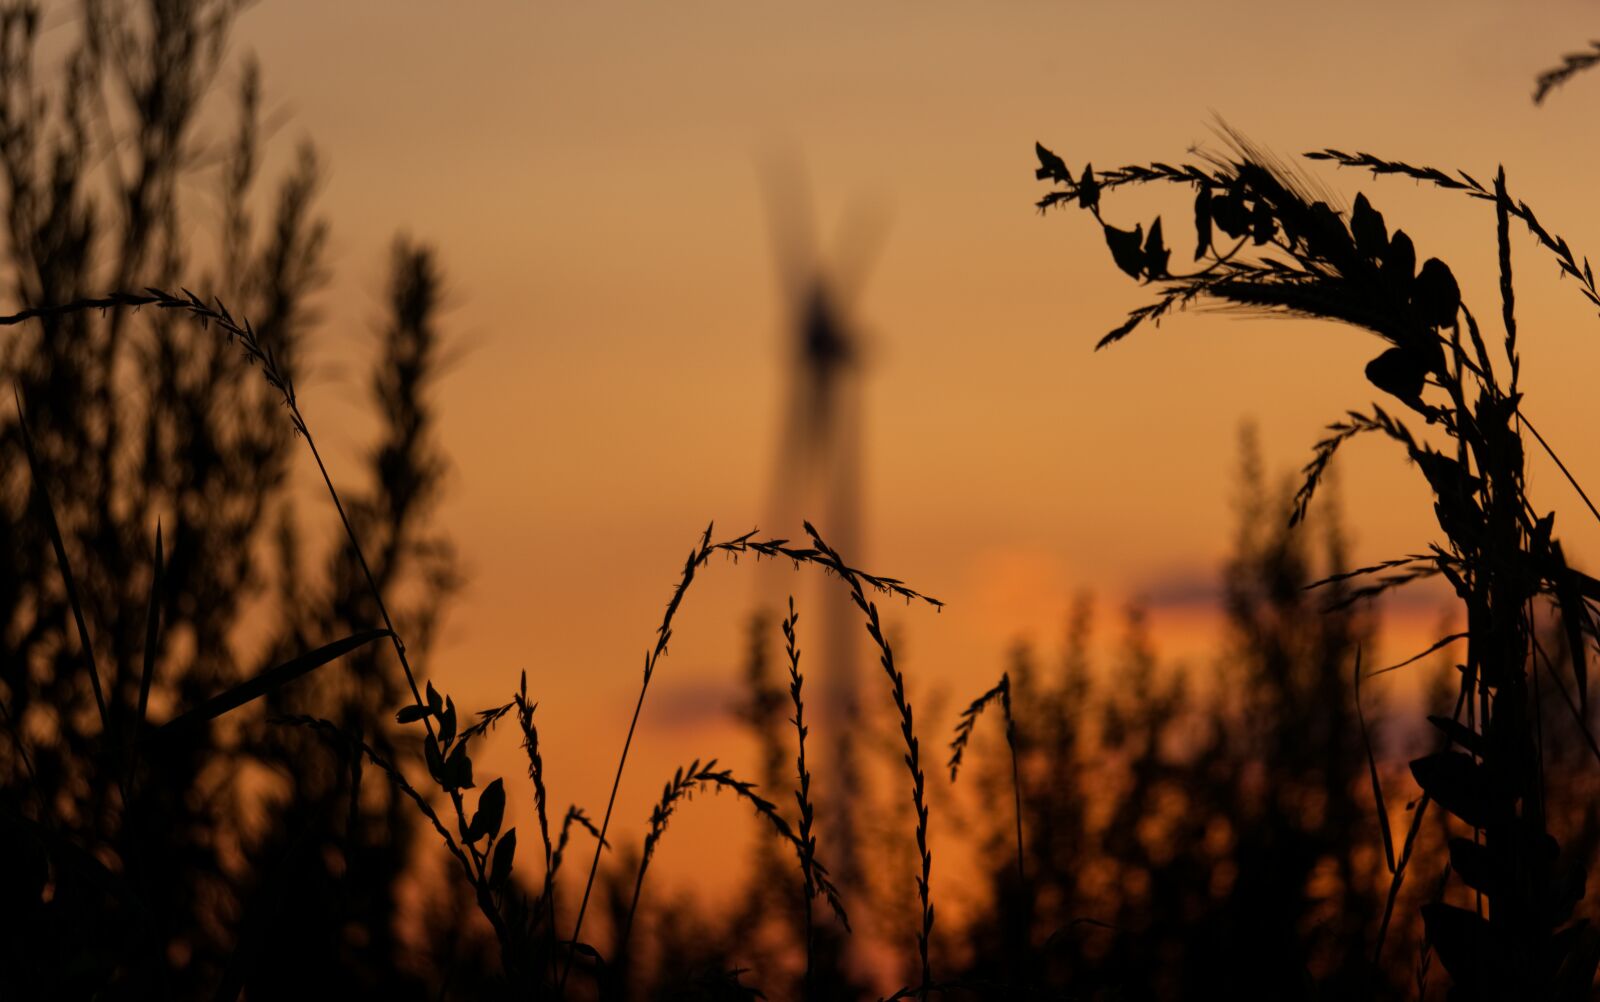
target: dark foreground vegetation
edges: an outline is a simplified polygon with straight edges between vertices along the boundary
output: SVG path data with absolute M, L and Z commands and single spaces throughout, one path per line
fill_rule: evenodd
M 1588 998 L 1600 949 L 1585 888 L 1600 842 L 1588 669 L 1600 584 L 1568 563 L 1553 518 L 1525 493 L 1526 453 L 1547 450 L 1520 392 L 1512 233 L 1525 231 L 1599 307 L 1589 263 L 1542 224 L 1506 182 L 1328 150 L 1313 159 L 1431 182 L 1491 219 L 1500 263 L 1497 331 L 1470 311 L 1451 273 L 1361 196 L 1345 209 L 1245 141 L 1202 163 L 1079 170 L 1040 146 L 1041 208 L 1081 206 L 1102 229 L 1115 263 L 1157 295 L 1101 344 L 1198 301 L 1342 321 L 1384 340 L 1366 374 L 1392 402 L 1354 410 L 1330 428 L 1298 482 L 1279 487 L 1244 437 L 1234 552 L 1223 574 L 1229 640 L 1201 681 L 1160 664 L 1135 609 L 1114 664 L 1092 664 L 1090 601 L 1073 608 L 1060 652 L 1017 650 L 959 714 L 939 716 L 903 661 L 879 602 L 939 605 L 901 581 L 857 568 L 808 524 L 803 539 L 705 532 L 691 550 L 648 652 L 633 720 L 637 724 L 696 576 L 731 555 L 785 561 L 845 591 L 877 658 L 856 748 L 885 761 L 855 811 L 871 836 L 847 883 L 830 868 L 830 788 L 813 781 L 800 608 L 754 619 L 742 715 L 762 750 L 756 776 L 696 760 L 668 776 L 641 845 L 623 845 L 612 806 L 549 803 L 539 740 L 539 678 L 521 678 L 500 706 L 467 711 L 428 678 L 428 648 L 460 578 L 449 541 L 429 521 L 444 481 L 428 393 L 443 360 L 439 266 L 425 246 L 398 239 L 368 385 L 376 427 L 357 486 L 337 489 L 294 388 L 320 328 L 310 299 L 326 278 L 311 149 L 263 197 L 259 74 L 226 55 L 235 2 L 155 0 L 143 5 L 85 3 L 64 79 L 35 79 L 40 17 L 33 4 L 0 4 L 0 175 L 8 284 L 18 303 L 0 347 L 15 406 L 0 422 L 0 891 L 0 995 L 9 998 L 871 998 L 863 939 L 889 944 L 904 998 Z M 1337 512 L 1310 505 L 1340 444 L 1367 431 L 1392 439 L 1432 488 L 1441 537 L 1379 567 L 1349 568 Z M 709 915 L 650 893 L 649 863 L 697 791 L 719 791 L 748 806 L 761 832 L 738 903 Z M 1369 686 L 1379 593 L 1430 576 L 1459 597 L 1466 625 L 1414 660 L 1439 678 L 1426 722 L 1395 721 Z M 1192 271 L 1174 271 L 1161 220 L 1122 229 L 1108 204 L 1119 187 L 1151 183 L 1187 188 L 1198 233 Z M 471 758 L 494 729 L 511 729 L 526 750 L 527 777 L 486 777 Z M 445 861 L 424 914 L 405 922 L 398 891 L 425 859 Z M 212 135 L 199 125 L 221 79 L 233 80 L 234 130 Z M 290 486 L 297 455 L 326 487 L 327 509 L 307 510 Z M 974 841 L 977 870 L 947 864 L 935 852 L 942 829 Z M 1540 81 L 1539 96 L 1595 60 L 1580 54 Z M 203 177 L 221 208 L 206 218 L 185 199 Z M 321 519 L 340 540 L 321 562 L 307 557 Z M 212 222 L 214 253 L 192 257 L 194 222 Z M 954 919 L 938 905 L 955 890 L 975 907 Z M 504 824 L 512 797 L 530 806 L 520 832 Z

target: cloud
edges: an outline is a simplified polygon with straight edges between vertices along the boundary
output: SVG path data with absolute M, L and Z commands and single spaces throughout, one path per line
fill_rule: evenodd
M 1132 600 L 1141 607 L 1152 612 L 1175 611 L 1221 611 L 1225 600 L 1225 592 L 1222 574 L 1215 569 L 1173 568 L 1132 589 Z
M 664 684 L 665 679 L 657 683 L 661 689 L 652 691 L 648 716 L 653 726 L 666 730 L 699 730 L 709 725 L 729 724 L 735 721 L 738 707 L 747 697 L 743 685 L 710 677 L 686 679 Z

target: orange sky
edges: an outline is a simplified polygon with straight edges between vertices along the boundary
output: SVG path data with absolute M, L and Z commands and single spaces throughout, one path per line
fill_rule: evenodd
M 871 339 L 865 427 L 867 549 L 857 560 L 948 601 L 942 616 L 891 605 L 917 687 L 949 686 L 957 700 L 990 685 L 1014 636 L 1030 635 L 1053 650 L 1070 594 L 1092 587 L 1103 609 L 1213 575 L 1233 535 L 1230 502 L 1238 423 L 1256 418 L 1269 470 L 1299 468 L 1325 423 L 1377 396 L 1360 373 L 1377 342 L 1350 328 L 1184 316 L 1097 355 L 1092 343 L 1145 296 L 1113 266 L 1098 230 L 1077 212 L 1040 219 L 1031 145 L 1038 138 L 1078 166 L 1181 159 L 1218 113 L 1259 142 L 1286 154 L 1329 145 L 1489 174 L 1504 161 L 1512 189 L 1579 250 L 1600 246 L 1600 203 L 1592 195 L 1600 73 L 1581 77 L 1537 110 L 1529 100 L 1534 74 L 1596 33 L 1594 4 L 1179 2 L 680 4 L 274 0 L 245 14 L 235 43 L 262 56 L 269 104 L 293 115 L 278 142 L 312 136 L 332 167 L 322 206 L 334 224 L 335 283 L 322 375 L 302 382 L 301 401 L 320 437 L 349 462 L 360 442 L 358 359 L 381 294 L 387 244 L 398 227 L 438 244 L 455 293 L 450 325 L 470 348 L 438 395 L 454 487 L 441 517 L 462 547 L 473 583 L 451 618 L 434 676 L 465 705 L 500 702 L 524 667 L 538 696 L 553 800 L 601 809 L 644 652 L 684 555 L 709 519 L 733 534 L 762 523 L 781 411 L 785 320 L 758 166 L 797 150 L 811 176 L 825 236 L 858 204 L 890 220 L 856 310 Z M 726 727 L 700 728 L 732 694 L 756 575 L 718 562 L 691 596 L 645 717 L 621 804 L 625 830 L 638 831 L 649 800 L 679 758 L 747 753 Z M 1552 262 L 1519 235 L 1516 245 L 1528 408 L 1577 472 L 1600 485 L 1600 440 L 1587 433 L 1600 327 Z M 1361 189 L 1428 254 L 1447 259 L 1480 317 L 1495 314 L 1492 210 L 1447 194 L 1318 170 L 1346 198 Z M 1357 441 L 1341 468 L 1356 560 L 1393 557 L 1433 538 L 1427 491 L 1391 448 Z M 1600 565 L 1600 535 L 1550 469 L 1535 465 L 1532 486 L 1579 557 Z M 1163 650 L 1203 651 L 1205 616 L 1156 609 Z M 1107 216 L 1129 225 L 1163 208 L 1173 233 L 1186 232 L 1188 201 L 1113 198 Z M 681 821 L 685 843 L 726 815 L 698 804 Z M 952 719 L 928 720 L 925 742 L 941 747 Z M 507 740 L 495 763 L 519 773 Z

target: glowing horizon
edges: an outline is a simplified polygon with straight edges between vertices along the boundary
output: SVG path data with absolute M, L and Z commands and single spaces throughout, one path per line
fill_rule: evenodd
M 1334 145 L 1489 173 L 1505 162 L 1514 191 L 1578 246 L 1599 246 L 1600 214 L 1579 168 L 1594 161 L 1593 79 L 1534 109 L 1532 77 L 1583 36 L 1582 5 L 1352 5 L 1331 16 L 1262 2 L 1224 16 L 1182 4 L 1153 4 L 1136 20 L 1114 4 L 972 10 L 958 5 L 834 5 L 786 15 L 726 3 L 691 12 L 604 4 L 565 9 L 506 3 L 474 6 L 475 20 L 438 5 L 281 3 L 249 11 L 237 38 L 261 54 L 269 107 L 284 107 L 332 165 L 322 205 L 333 226 L 338 284 L 324 300 L 328 338 L 302 396 L 347 460 L 362 440 L 347 381 L 373 308 L 389 236 L 401 228 L 437 245 L 457 303 L 447 322 L 467 351 L 436 397 L 456 475 L 438 522 L 461 544 L 472 582 L 451 613 L 432 669 L 466 707 L 500 702 L 524 667 L 537 694 L 554 801 L 602 805 L 646 647 L 684 552 L 709 519 L 735 533 L 762 524 L 784 384 L 784 313 L 758 166 L 775 151 L 796 150 L 815 187 L 816 227 L 830 241 L 858 203 L 893 220 L 862 285 L 857 315 L 872 337 L 864 419 L 866 546 L 851 561 L 900 578 L 950 603 L 941 616 L 894 608 L 917 682 L 963 699 L 996 676 L 1018 634 L 1053 650 L 1072 594 L 1096 591 L 1105 635 L 1128 600 L 1216 575 L 1234 537 L 1231 498 L 1239 423 L 1255 420 L 1268 475 L 1299 469 L 1325 423 L 1379 396 L 1361 374 L 1377 343 L 1358 331 L 1302 322 L 1245 323 L 1196 311 L 1096 355 L 1091 345 L 1146 294 L 1114 269 L 1099 232 L 1074 211 L 1038 218 L 1031 144 L 1040 139 L 1077 165 L 1183 160 L 1190 144 L 1209 141 L 1214 111 L 1282 155 Z M 664 770 L 701 750 L 671 723 L 674 686 L 695 706 L 737 684 L 755 575 L 719 566 L 695 586 L 618 806 L 621 832 L 637 832 Z M 1516 242 L 1529 406 L 1577 473 L 1600 470 L 1600 443 L 1586 436 L 1587 375 L 1600 356 L 1584 304 L 1526 238 Z M 1450 194 L 1314 164 L 1306 169 L 1345 199 L 1366 190 L 1391 221 L 1454 267 L 1470 303 L 1493 302 L 1493 213 Z M 1357 564 L 1412 551 L 1435 536 L 1426 488 L 1391 449 L 1360 442 L 1340 461 L 1343 508 Z M 1536 461 L 1530 478 L 1580 563 L 1600 562 L 1600 536 L 1549 464 Z M 1151 613 L 1158 647 L 1191 657 L 1213 645 L 1217 622 L 1198 592 Z M 1110 211 L 1165 215 L 1179 256 L 1187 250 L 1186 201 L 1138 195 Z M 1405 657 L 1438 620 L 1431 605 L 1400 614 L 1390 652 Z M 498 744 L 485 771 L 520 775 L 511 747 Z M 928 720 L 927 741 L 945 734 L 946 720 Z

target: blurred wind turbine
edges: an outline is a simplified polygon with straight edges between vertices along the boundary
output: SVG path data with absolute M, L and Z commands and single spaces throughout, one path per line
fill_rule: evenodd
M 799 522 L 808 518 L 839 553 L 857 567 L 866 562 L 862 524 L 863 336 L 851 318 L 863 279 L 887 232 L 887 215 L 877 206 L 860 202 L 847 214 L 827 259 L 819 254 L 810 188 L 794 157 L 769 167 L 766 184 L 775 253 L 789 326 L 786 363 L 788 387 L 768 508 L 774 532 L 803 538 Z M 829 581 L 811 605 L 817 609 L 821 654 L 801 667 L 818 680 L 821 725 L 817 734 L 831 736 L 818 765 L 819 811 L 827 811 L 828 854 L 843 884 L 860 874 L 858 823 L 854 813 L 863 788 L 855 747 L 859 728 L 863 633 L 856 609 L 842 590 Z

